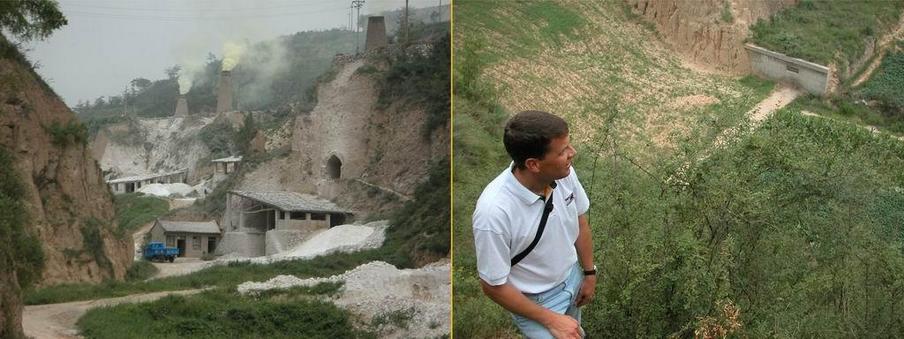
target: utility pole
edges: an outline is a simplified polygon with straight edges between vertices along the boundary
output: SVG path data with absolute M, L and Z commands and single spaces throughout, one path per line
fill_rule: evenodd
M 122 116 L 128 115 L 127 114 L 128 108 L 127 104 L 128 96 L 127 97 L 128 92 L 128 88 L 127 87 L 124 89 L 123 96 L 123 112 Z
M 358 29 L 360 25 L 359 21 L 360 17 L 360 8 L 364 6 L 365 0 L 353 0 L 352 3 L 352 7 L 355 7 L 357 10 L 357 16 L 355 19 L 355 26 L 356 48 L 356 55 L 359 54 L 359 38 Z
M 410 25 L 409 24 L 409 0 L 405 0 L 405 12 L 404 16 L 405 18 L 404 22 L 405 26 L 405 43 L 407 43 L 410 41 L 409 38 Z

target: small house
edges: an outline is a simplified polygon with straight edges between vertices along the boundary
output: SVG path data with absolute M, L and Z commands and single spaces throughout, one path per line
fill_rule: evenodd
M 240 168 L 243 157 L 241 156 L 230 156 L 230 157 L 215 159 L 211 161 L 215 166 L 215 174 L 228 174 L 232 173 L 236 171 Z
M 157 219 L 150 231 L 150 241 L 155 241 L 164 242 L 167 247 L 175 247 L 180 249 L 179 257 L 192 257 L 196 258 L 208 253 L 213 253 L 219 244 L 221 237 L 221 231 L 218 225 L 213 221 L 198 222 L 180 221 L 170 221 Z
M 258 256 L 280 252 L 296 245 L 318 231 L 345 223 L 352 213 L 338 207 L 331 202 L 311 195 L 306 195 L 293 192 L 268 192 L 230 191 L 227 196 L 226 207 L 223 221 L 224 233 L 224 245 L 220 253 L 236 252 L 246 256 Z

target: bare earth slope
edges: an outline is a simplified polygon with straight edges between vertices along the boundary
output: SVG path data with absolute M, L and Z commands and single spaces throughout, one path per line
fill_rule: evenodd
M 115 226 L 112 197 L 102 177 L 101 172 L 85 144 L 69 136 L 58 134 L 56 144 L 49 130 L 54 123 L 59 127 L 77 123 L 74 115 L 56 95 L 21 61 L 5 57 L 0 59 L 0 148 L 13 155 L 14 167 L 24 186 L 25 208 L 27 215 L 26 230 L 36 235 L 42 244 L 45 266 L 38 285 L 46 285 L 67 282 L 99 282 L 105 279 L 121 279 L 131 261 L 132 244 L 130 239 L 120 238 L 114 235 Z M 5 281 L 0 286 L 4 295 L 3 309 L 20 309 L 17 288 Z M 10 318 L 0 313 L 0 318 L 10 319 L 17 325 L 21 318 L 16 313 Z M 3 271 L 1 281 L 10 277 Z

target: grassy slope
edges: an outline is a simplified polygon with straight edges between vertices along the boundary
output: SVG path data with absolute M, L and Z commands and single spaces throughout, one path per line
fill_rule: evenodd
M 585 324 L 590 334 L 607 337 L 690 335 L 705 323 L 729 327 L 731 320 L 720 311 L 726 303 L 740 310 L 743 333 L 754 336 L 836 336 L 846 333 L 882 336 L 897 332 L 895 315 L 886 311 L 899 303 L 899 284 L 887 283 L 901 277 L 900 243 L 883 240 L 878 230 L 896 235 L 894 207 L 903 201 L 893 187 L 902 185 L 902 176 L 893 171 L 904 158 L 900 147 L 853 127 L 797 116 L 798 103 L 766 123 L 760 130 L 687 170 L 683 177 L 690 186 L 668 185 L 664 179 L 676 173 L 675 169 L 709 144 L 714 134 L 726 126 L 743 122 L 742 114 L 765 95 L 771 86 L 749 79 L 736 80 L 694 73 L 681 67 L 654 43 L 654 34 L 629 21 L 618 3 L 567 2 L 568 9 L 556 8 L 543 20 L 535 9 L 555 7 L 555 3 L 458 1 L 456 5 L 455 189 L 454 240 L 455 335 L 465 337 L 511 336 L 515 333 L 505 312 L 482 295 L 477 284 L 470 218 L 477 195 L 508 161 L 500 144 L 500 127 L 508 113 L 533 107 L 560 113 L 571 122 L 579 154 L 576 167 L 589 190 L 593 206 L 591 216 L 601 277 L 596 302 L 585 309 Z M 664 109 L 677 97 L 700 93 L 719 99 L 718 105 Z M 592 175 L 592 155 L 613 106 L 619 111 Z M 852 305 L 857 310 L 837 311 L 841 304 Z M 867 193 L 881 188 L 879 199 Z M 851 293 L 857 287 L 870 292 Z M 863 222 L 858 213 L 870 215 Z
M 91 338 L 145 338 L 152 333 L 155 337 L 174 338 L 189 336 L 195 338 L 257 338 L 261 337 L 278 338 L 372 337 L 371 334 L 355 330 L 350 316 L 336 306 L 316 296 L 333 294 L 341 286 L 338 284 L 321 284 L 311 288 L 298 288 L 262 295 L 258 297 L 242 296 L 233 291 L 218 289 L 191 296 L 169 296 L 153 302 L 121 305 L 113 307 L 92 309 L 77 322 L 84 335 Z
M 879 0 L 855 1 L 803 0 L 798 6 L 787 9 L 767 20 L 762 20 L 751 27 L 751 40 L 760 46 L 795 57 L 826 65 L 838 60 L 848 65 L 863 55 L 867 41 L 887 31 L 890 26 L 896 24 L 904 6 L 904 2 Z
M 130 193 L 121 195 L 114 196 L 114 206 L 116 213 L 119 230 L 122 234 L 130 234 L 142 226 L 152 221 L 169 211 L 169 203 L 164 199 L 139 193 Z

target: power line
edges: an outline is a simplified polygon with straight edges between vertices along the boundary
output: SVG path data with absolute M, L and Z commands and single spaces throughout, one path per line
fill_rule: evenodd
M 206 16 L 202 15 L 194 16 L 177 16 L 151 15 L 120 13 L 114 13 L 73 10 L 66 11 L 63 13 L 67 16 L 99 18 L 122 19 L 156 20 L 163 21 L 187 21 L 210 20 L 229 20 L 253 18 L 270 18 L 279 17 L 296 16 L 344 11 L 344 8 L 333 8 L 315 11 L 282 12 L 276 13 L 257 14 L 235 15 L 226 15 Z
M 301 4 L 296 4 L 280 6 L 252 7 L 237 7 L 221 6 L 198 8 L 145 8 L 125 7 L 105 6 L 89 5 L 78 3 L 80 4 L 65 4 L 61 7 L 73 7 L 91 9 L 116 10 L 129 11 L 171 12 L 186 12 L 209 11 L 238 11 L 261 10 L 283 9 L 290 8 L 301 8 L 318 7 L 324 4 L 323 3 Z

